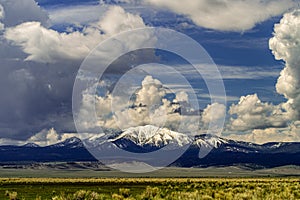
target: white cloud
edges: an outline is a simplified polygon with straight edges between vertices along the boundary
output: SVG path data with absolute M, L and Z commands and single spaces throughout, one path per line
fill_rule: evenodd
M 226 106 L 222 104 L 217 103 L 213 103 L 213 104 L 207 106 L 204 110 L 202 114 L 202 121 L 206 124 L 208 124 L 213 121 L 217 121 L 221 119 L 223 119 L 226 114 Z
M 125 31 L 132 30 L 132 29 L 145 27 L 145 25 L 142 18 L 138 15 L 134 15 L 125 11 L 123 8 L 119 7 L 113 7 L 108 10 L 98 24 L 102 31 L 103 30 L 106 34 L 111 35 L 112 35 Z
M 106 11 L 108 10 L 109 6 L 101 5 L 77 5 L 73 6 L 67 6 L 51 8 L 47 10 L 49 14 L 49 17 L 51 21 L 51 23 L 56 24 L 88 24 L 95 21 L 99 20 Z
M 115 92 L 109 93 L 104 96 L 99 96 L 91 94 L 87 91 L 84 92 L 76 126 L 83 132 L 91 132 L 98 130 L 97 127 L 124 129 L 131 127 L 141 126 L 150 124 L 160 127 L 165 127 L 175 131 L 192 134 L 201 133 L 206 133 L 207 129 L 210 128 L 210 133 L 220 134 L 221 130 L 226 113 L 226 106 L 215 102 L 204 109 L 202 116 L 195 114 L 188 114 L 188 110 L 195 111 L 189 104 L 189 96 L 186 92 L 178 90 L 175 94 L 172 100 L 165 97 L 174 92 L 169 90 L 157 79 L 147 75 L 140 83 L 140 87 L 134 90 L 134 96 L 131 100 L 127 100 L 126 96 L 131 96 L 132 94 L 128 95 L 125 90 L 126 94 L 114 93 Z M 96 109 L 97 119 L 92 114 Z M 104 86 L 102 82 L 100 86 Z M 95 99 L 95 106 L 93 104 Z
M 4 19 L 5 13 L 5 12 L 3 7 L 0 3 L 0 30 L 1 32 L 4 28 L 4 24 L 2 22 L 3 17 Z
M 4 24 L 0 22 L 0 31 L 4 30 Z
M 166 91 L 163 87 L 162 83 L 159 80 L 155 79 L 151 76 L 146 76 L 142 82 L 142 86 L 140 90 L 137 93 L 137 98 L 136 100 L 138 105 L 140 104 L 145 105 L 149 105 L 147 106 L 154 105 L 158 105 L 162 103 L 162 100 L 165 95 L 166 95 Z
M 116 6 L 111 6 L 102 19 L 96 23 L 92 23 L 86 27 L 82 32 L 76 31 L 69 33 L 60 33 L 54 30 L 43 27 L 40 22 L 26 22 L 14 27 L 8 28 L 5 33 L 4 37 L 15 45 L 20 46 L 24 52 L 28 54 L 27 60 L 31 60 L 44 63 L 51 63 L 67 59 L 76 60 L 85 58 L 95 46 L 105 39 L 115 34 L 136 28 L 141 28 L 145 26 L 141 17 L 127 13 L 120 7 Z M 144 42 L 149 40 L 148 36 L 140 37 L 138 41 L 136 38 L 128 38 L 128 43 L 124 44 L 124 46 L 131 45 L 131 46 L 140 42 Z M 111 49 L 112 53 L 115 53 L 115 49 Z M 107 54 L 109 52 L 103 52 Z
M 0 20 L 4 18 L 5 14 L 5 12 L 3 7 L 0 3 Z
M 69 133 L 59 134 L 58 134 L 54 128 L 48 129 L 50 130 L 45 129 L 34 135 L 27 140 L 27 142 L 29 142 L 37 144 L 41 146 L 45 146 L 55 144 L 59 142 L 61 142 L 69 138 L 78 136 L 78 134 Z
M 297 10 L 284 15 L 279 24 L 276 24 L 274 30 L 274 36 L 270 39 L 269 44 L 270 48 L 276 59 L 285 61 L 285 67 L 281 72 L 276 85 L 276 89 L 278 93 L 284 95 L 287 101 L 278 105 L 273 105 L 270 103 L 265 103 L 261 102 L 257 95 L 249 95 L 241 98 L 239 103 L 231 106 L 229 112 L 232 116 L 229 127 L 231 130 L 244 131 L 255 129 L 263 129 L 268 128 L 267 131 L 277 131 L 276 127 L 285 127 L 288 122 L 292 122 L 300 119 L 300 64 L 299 66 L 300 60 L 299 56 L 300 54 L 300 10 Z
M 280 66 L 267 66 L 263 67 L 255 66 L 237 66 L 217 65 L 218 69 L 223 79 L 253 79 L 263 79 L 269 77 L 277 77 L 280 72 Z M 214 67 L 210 65 L 206 64 L 200 64 L 197 66 L 201 68 L 201 76 L 207 78 L 214 77 L 215 71 Z M 196 69 L 192 69 L 190 65 L 180 65 L 179 68 L 181 73 L 187 74 L 190 76 L 198 76 L 198 72 Z M 171 71 L 171 72 L 167 71 L 169 72 L 161 72 L 164 73 L 175 73 Z
M 286 104 L 282 104 L 275 106 L 269 103 L 265 103 L 260 100 L 256 94 L 252 95 L 242 96 L 238 104 L 233 104 L 229 110 L 229 114 L 232 115 L 229 126 L 230 129 L 240 131 L 246 131 L 252 129 L 262 129 L 270 127 L 280 127 L 285 126 L 290 118 L 289 114 L 284 106 Z
M 57 143 L 59 140 L 59 136 L 55 130 L 54 129 L 54 128 L 49 129 L 51 130 L 47 130 L 45 129 L 41 131 L 35 135 L 34 135 L 27 140 L 30 142 L 32 142 L 41 145 L 49 145 Z
M 25 144 L 24 141 L 15 140 L 6 138 L 0 138 L 0 145 L 24 145 Z
M 199 128 L 199 116 L 184 116 L 179 113 L 179 108 L 188 105 L 188 95 L 182 91 L 175 93 L 176 98 L 172 100 L 166 98 L 166 94 L 170 93 L 162 84 L 160 81 L 150 76 L 147 76 L 142 80 L 140 88 L 137 89 L 135 93 L 136 98 L 134 98 L 128 101 L 122 96 L 116 96 L 110 93 L 103 97 L 101 96 L 95 96 L 87 91 L 84 92 L 81 107 L 80 106 L 78 125 L 85 133 L 96 129 L 96 127 L 117 128 L 123 129 L 150 124 L 161 127 L 166 127 L 175 130 L 188 131 L 192 130 L 197 131 Z M 97 118 L 96 120 L 91 115 L 96 108 Z M 93 99 L 96 98 L 95 105 L 93 105 Z
M 200 98 L 207 99 L 212 99 L 220 101 L 224 101 L 226 100 L 228 102 L 233 102 L 233 101 L 235 102 L 239 100 L 241 98 L 237 96 L 231 96 L 225 95 L 227 96 L 219 95 L 214 95 L 206 93 L 202 93 L 198 95 Z
M 34 0 L 0 0 L 0 3 L 4 9 L 5 13 L 5 17 L 3 17 L 3 23 L 4 23 L 6 27 L 14 26 L 20 24 L 24 22 L 33 21 L 38 21 L 45 26 L 49 26 L 49 18 L 47 12 L 40 7 Z
M 180 91 L 176 93 L 176 100 L 178 100 L 178 102 L 188 102 L 189 100 L 188 94 L 187 93 L 183 91 Z
M 13 44 L 21 47 L 23 51 L 29 55 L 25 60 L 31 60 L 39 62 L 48 63 L 56 62 L 56 61 L 64 59 L 80 59 L 84 58 L 95 45 L 96 41 L 101 41 L 103 37 L 96 29 L 87 29 L 88 33 L 74 32 L 69 34 L 63 33 L 58 33 L 58 32 L 44 27 L 38 22 L 27 22 L 12 28 L 8 28 L 5 34 L 5 39 L 12 41 Z
M 219 69 L 223 79 L 263 79 L 267 77 L 277 77 L 279 73 L 280 70 L 276 67 L 268 66 L 264 67 L 252 66 L 226 66 L 222 65 L 217 67 Z
M 300 55 L 300 10 L 295 11 L 290 13 L 285 14 L 280 23 L 275 25 L 274 32 L 274 37 L 270 39 L 269 44 L 272 51 L 276 59 L 285 61 L 286 64 L 284 69 L 281 72 L 276 85 L 276 89 L 279 94 L 283 94 L 288 100 L 289 107 L 290 107 L 295 119 L 300 119 L 300 59 L 299 55 Z
M 224 31 L 243 31 L 251 29 L 257 24 L 266 20 L 274 16 L 277 16 L 282 14 L 289 9 L 294 7 L 298 4 L 291 0 L 284 0 L 286 1 L 278 0 L 221 0 L 184 0 L 186 1 L 178 0 L 144 0 L 145 3 L 162 8 L 167 9 L 172 11 L 186 16 L 193 20 L 194 23 L 200 26 L 207 28 Z
M 222 104 L 218 103 L 214 103 L 212 104 L 207 106 L 203 111 L 201 120 L 202 120 L 204 128 L 210 129 L 209 130 L 210 132 L 208 133 L 213 134 L 219 135 L 222 133 L 223 129 L 223 121 L 226 117 L 226 106 Z
M 259 144 L 262 144 L 270 142 L 292 142 L 299 141 L 300 139 L 300 121 L 296 121 L 292 123 L 287 127 L 285 128 L 277 128 L 257 129 L 253 130 L 249 133 L 244 134 L 240 135 L 236 134 L 232 134 L 224 137 L 226 137 L 235 140 L 251 142 Z

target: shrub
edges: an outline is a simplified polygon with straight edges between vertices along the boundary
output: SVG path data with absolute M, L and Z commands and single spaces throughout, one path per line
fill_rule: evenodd
M 126 188 L 119 188 L 119 194 L 125 198 L 128 198 L 130 195 L 130 189 Z
M 18 196 L 17 192 L 13 192 L 9 194 L 9 196 L 10 200 L 18 200 L 18 199 L 17 195 Z

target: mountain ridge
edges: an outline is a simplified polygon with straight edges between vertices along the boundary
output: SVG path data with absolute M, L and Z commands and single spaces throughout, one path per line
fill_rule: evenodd
M 0 146 L 0 162 L 17 162 L 21 161 L 44 162 L 49 162 L 53 161 L 57 162 L 72 161 L 97 161 L 94 157 L 88 150 L 88 142 L 96 147 L 103 145 L 107 145 L 107 150 L 120 149 L 131 152 L 140 153 L 144 153 L 153 152 L 162 149 L 167 152 L 187 145 L 186 151 L 169 166 L 186 167 L 199 167 L 222 166 L 227 166 L 240 165 L 251 166 L 255 168 L 267 168 L 288 165 L 300 165 L 300 142 L 271 142 L 263 144 L 258 144 L 228 139 L 213 135 L 207 134 L 197 135 L 192 137 L 181 133 L 176 132 L 163 128 L 159 128 L 151 126 L 128 128 L 121 132 L 114 137 L 103 135 L 103 134 L 98 137 L 92 137 L 84 140 L 74 137 L 69 138 L 62 142 L 44 147 L 33 145 L 14 146 L 10 145 L 6 145 Z M 203 158 L 199 157 L 199 152 L 209 150 L 209 153 Z

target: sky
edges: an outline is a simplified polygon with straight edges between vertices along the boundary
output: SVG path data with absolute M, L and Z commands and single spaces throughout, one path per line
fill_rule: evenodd
M 181 132 L 206 133 L 208 129 L 213 133 L 228 138 L 258 143 L 281 141 L 299 141 L 300 137 L 300 42 L 300 13 L 298 0 L 141 0 L 36 0 L 0 0 L 0 144 L 20 144 L 32 142 L 42 145 L 52 144 L 72 136 L 76 136 L 78 132 L 87 134 L 109 129 L 125 129 L 130 127 L 151 124 Z M 156 46 L 159 38 L 150 33 L 140 34 L 131 31 L 150 27 L 167 28 L 182 33 L 199 43 L 211 59 L 212 63 L 198 63 L 204 73 L 199 75 L 191 65 L 183 59 L 172 53 L 152 49 L 130 52 L 122 56 L 109 65 L 101 80 L 81 67 L 89 63 L 88 56 L 98 55 L 99 67 L 112 57 L 126 51 L 144 46 Z M 209 87 L 205 79 L 217 75 L 214 66 L 222 77 L 227 100 L 221 95 L 209 93 Z M 102 42 L 126 32 L 124 42 L 120 46 L 103 44 L 101 52 L 96 48 Z M 73 88 L 76 81 L 90 81 L 97 80 L 96 84 L 80 90 L 74 95 Z M 77 100 L 74 112 L 74 96 Z

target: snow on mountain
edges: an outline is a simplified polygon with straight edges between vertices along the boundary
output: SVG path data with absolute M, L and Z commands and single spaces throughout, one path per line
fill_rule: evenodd
M 131 142 L 136 145 L 143 148 L 145 147 L 147 148 L 151 147 L 160 148 L 167 146 L 172 148 L 171 149 L 185 146 L 186 145 L 191 144 L 195 145 L 199 147 L 214 148 L 218 148 L 222 144 L 228 143 L 227 139 L 223 139 L 216 136 L 209 135 L 209 134 L 197 136 L 195 138 L 179 132 L 172 131 L 166 128 L 162 128 L 151 125 L 147 125 L 145 126 L 141 126 L 128 128 L 113 136 L 110 134 L 107 135 L 103 133 L 101 134 L 97 134 L 91 137 L 84 140 L 84 145 L 85 144 L 89 147 L 98 147 L 102 145 L 109 145 L 110 148 L 124 148 L 129 147 L 130 144 L 127 142 Z
M 86 139 L 85 141 L 87 141 L 91 143 L 100 142 L 101 143 L 106 141 L 104 140 L 108 139 L 105 137 L 105 133 L 100 133 L 102 134 L 97 134 L 96 136 L 96 134 Z
M 35 148 L 36 147 L 40 147 L 40 146 L 34 143 L 26 143 L 28 144 L 24 144 L 23 147 L 30 147 Z
M 120 135 L 115 138 L 109 141 L 113 142 L 124 139 L 130 140 L 139 146 L 144 146 L 148 145 L 158 147 L 163 147 L 170 144 L 173 145 L 181 147 L 188 144 L 192 142 L 192 139 L 187 136 L 187 135 L 173 131 L 170 130 L 166 128 L 161 128 L 150 125 L 149 125 L 144 126 L 132 127 L 123 131 Z
M 50 145 L 50 147 L 64 147 L 75 148 L 79 148 L 84 147 L 84 146 L 82 142 L 79 138 L 75 137 L 70 137 L 72 138 L 69 138 L 62 142 L 56 143 L 58 144 Z
M 100 148 L 101 146 L 105 146 L 105 148 L 119 148 L 116 145 L 111 142 L 109 138 L 112 137 L 111 134 L 99 133 L 101 134 L 96 134 L 90 137 L 83 140 L 84 145 L 89 149 L 92 148 Z
M 134 157 L 123 157 L 127 156 L 127 152 L 141 153 L 140 157 L 144 158 L 144 153 L 156 151 L 161 148 L 171 152 L 178 149 L 185 144 L 192 145 L 186 151 L 174 164 L 174 166 L 189 167 L 229 166 L 236 165 L 243 165 L 254 168 L 261 167 L 274 167 L 286 165 L 300 165 L 299 159 L 300 157 L 300 143 L 275 143 L 277 142 L 267 143 L 262 145 L 258 144 L 221 138 L 214 135 L 205 134 L 192 137 L 163 128 L 148 125 L 127 129 L 123 131 L 117 130 L 109 132 L 92 135 L 82 141 L 76 137 L 70 138 L 62 142 L 53 145 L 37 148 L 28 148 L 28 146 L 36 147 L 35 143 L 21 146 L 11 146 L 13 145 L 0 146 L 0 162 L 17 161 L 51 162 L 70 161 L 95 161 L 108 158 L 114 158 L 108 162 L 117 168 L 129 170 L 132 169 L 137 170 L 140 168 L 145 169 L 146 165 L 157 166 L 167 157 L 155 158 L 136 160 L 138 154 L 134 154 Z M 168 156 L 173 156 L 168 152 L 163 152 Z M 207 156 L 204 160 L 202 155 Z M 119 151 L 121 149 L 125 151 Z
M 269 148 L 274 149 L 278 148 L 284 145 L 285 144 L 287 143 L 277 142 L 279 143 L 275 142 L 270 142 L 272 143 L 268 143 L 264 144 L 264 146 L 268 146 Z
M 229 142 L 226 140 L 216 136 L 210 135 L 205 134 L 205 135 L 198 136 L 194 142 L 194 144 L 198 146 L 199 147 L 211 148 L 210 147 L 216 148 L 220 147 L 222 144 L 226 144 Z
M 291 147 L 286 143 L 268 143 L 263 145 L 259 145 L 250 143 L 221 138 L 215 135 L 204 134 L 191 137 L 185 134 L 173 131 L 166 128 L 162 128 L 150 125 L 133 127 L 120 131 L 113 132 L 96 134 L 83 140 L 83 142 L 79 139 L 75 137 L 70 138 L 62 142 L 49 146 L 52 147 L 62 147 L 66 146 L 70 148 L 83 147 L 90 149 L 95 148 L 99 151 L 103 150 L 112 149 L 111 150 L 120 148 L 123 149 L 136 152 L 155 151 L 166 146 L 166 150 L 176 149 L 190 144 L 195 147 L 202 148 L 212 149 L 212 148 L 220 150 L 218 151 L 235 152 L 254 153 L 272 151 L 283 151 L 282 148 L 288 149 L 295 148 Z

